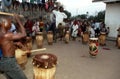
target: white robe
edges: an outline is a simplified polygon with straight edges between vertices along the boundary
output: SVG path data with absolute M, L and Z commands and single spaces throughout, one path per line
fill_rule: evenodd
M 73 37 L 77 37 L 78 31 L 78 25 L 76 24 L 77 25 L 73 25 L 72 27 L 73 31 L 72 29 L 72 35 Z

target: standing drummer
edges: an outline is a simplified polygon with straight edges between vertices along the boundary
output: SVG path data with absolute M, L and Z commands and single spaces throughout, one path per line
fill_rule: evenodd
M 26 33 L 24 28 L 18 17 L 18 15 L 13 15 L 15 16 L 15 20 L 17 21 L 19 25 L 20 31 L 19 33 L 14 34 L 8 31 L 11 27 L 11 20 L 9 19 L 3 19 L 1 23 L 0 36 L 0 49 L 2 49 L 3 56 L 1 57 L 0 62 L 0 71 L 3 71 L 4 72 L 7 79 L 27 79 L 27 78 L 20 67 L 17 63 L 16 59 L 15 58 L 15 46 L 13 41 L 16 40 L 26 37 Z

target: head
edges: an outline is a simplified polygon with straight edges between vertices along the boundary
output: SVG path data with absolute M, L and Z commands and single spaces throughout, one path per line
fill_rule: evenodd
M 59 8 L 60 13 L 61 12 L 65 11 L 64 10 L 64 9 L 61 5 Z
M 11 28 L 11 20 L 9 19 L 2 19 L 1 26 L 3 28 L 7 31 Z

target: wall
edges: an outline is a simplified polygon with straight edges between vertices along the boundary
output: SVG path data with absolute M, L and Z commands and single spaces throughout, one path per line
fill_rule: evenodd
M 105 19 L 106 27 L 110 27 L 110 31 L 109 36 L 112 37 L 117 37 L 117 31 L 116 31 L 119 26 L 120 28 L 120 3 L 110 3 L 112 4 L 107 4 L 106 7 L 106 12 Z

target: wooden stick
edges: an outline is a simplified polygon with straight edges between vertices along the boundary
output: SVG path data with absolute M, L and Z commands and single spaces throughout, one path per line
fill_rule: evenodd
M 33 52 L 42 51 L 46 50 L 46 48 L 43 48 L 39 49 L 32 50 L 29 52 Z
M 14 14 L 12 13 L 0 12 L 1 16 L 2 15 L 14 16 Z M 25 17 L 23 15 L 19 15 L 21 17 Z

